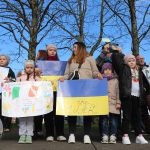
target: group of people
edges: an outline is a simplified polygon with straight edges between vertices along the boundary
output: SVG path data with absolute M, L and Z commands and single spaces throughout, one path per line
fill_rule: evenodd
M 88 53 L 86 49 L 86 45 L 82 42 L 75 42 L 73 45 L 73 52 L 71 57 L 68 61 L 64 75 L 64 76 L 59 79 L 62 82 L 69 79 L 70 75 L 75 71 L 73 70 L 78 70 L 80 76 L 79 80 L 82 79 L 100 79 L 107 78 L 108 82 L 109 115 L 99 116 L 99 123 L 101 139 L 101 143 L 116 143 L 119 126 L 119 120 L 121 119 L 120 114 L 122 109 L 123 114 L 122 125 L 120 130 L 122 131 L 122 144 L 131 144 L 129 136 L 130 126 L 132 125 L 134 129 L 136 137 L 136 143 L 142 144 L 146 144 L 149 142 L 142 136 L 143 123 L 146 131 L 150 130 L 150 122 L 148 114 L 148 109 L 150 106 L 148 101 L 150 97 L 150 86 L 147 80 L 142 71 L 143 66 L 146 66 L 144 62 L 144 58 L 141 56 L 136 57 L 133 55 L 124 55 L 122 52 L 120 47 L 116 44 L 106 43 L 102 48 L 102 52 L 95 61 L 93 57 Z M 53 91 L 54 98 L 54 102 L 53 111 L 47 114 L 39 116 L 33 117 L 27 117 L 19 118 L 19 135 L 20 137 L 18 143 L 32 143 L 32 136 L 39 137 L 42 133 L 42 123 L 44 118 L 46 138 L 47 141 L 54 141 L 54 136 L 59 141 L 65 141 L 67 140 L 64 134 L 64 116 L 56 115 L 56 101 L 57 93 Z M 40 74 L 38 68 L 36 68 L 34 60 L 26 60 L 24 66 L 24 71 L 18 73 L 17 79 L 15 79 L 15 76 L 10 67 L 8 77 L 5 78 L 5 82 L 9 82 L 36 81 L 41 81 Z M 40 60 L 55 61 L 59 61 L 57 53 L 57 48 L 54 44 L 50 44 L 46 46 L 46 50 L 39 50 L 37 57 L 37 61 Z M 92 116 L 84 116 L 83 119 L 84 134 L 83 141 L 86 144 L 90 144 L 91 140 L 90 131 L 91 133 Z M 69 133 L 68 143 L 75 143 L 75 139 L 77 116 L 68 116 L 67 119 L 68 119 Z M 9 131 L 10 129 L 11 118 L 1 116 L 0 114 L 4 127 L 4 131 Z M 0 67 L 8 67 L 9 61 L 9 57 L 5 55 L 0 55 Z

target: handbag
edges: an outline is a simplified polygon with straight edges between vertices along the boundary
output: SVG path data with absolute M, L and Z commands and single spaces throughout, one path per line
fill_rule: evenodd
M 82 64 L 79 64 L 78 69 L 76 69 L 69 75 L 68 80 L 76 80 L 80 79 L 79 69 L 80 69 Z

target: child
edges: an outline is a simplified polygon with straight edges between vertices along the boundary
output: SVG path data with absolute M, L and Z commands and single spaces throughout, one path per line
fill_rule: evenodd
M 58 93 L 54 92 L 54 102 L 53 111 L 48 114 L 44 115 L 45 124 L 46 128 L 46 136 L 47 136 L 46 140 L 49 141 L 53 141 L 54 139 L 54 132 L 56 129 L 56 134 L 58 142 L 59 141 L 66 141 L 66 137 L 64 135 L 64 116 L 62 116 L 56 115 L 56 98 L 57 94 Z M 59 59 L 57 53 L 57 48 L 54 44 L 50 44 L 46 46 L 47 56 L 47 60 L 50 61 L 59 61 Z
M 146 144 L 149 142 L 143 137 L 141 127 L 141 118 L 140 105 L 140 101 L 143 95 L 143 74 L 141 70 L 136 66 L 136 61 L 135 56 L 130 54 L 125 56 L 121 53 L 116 50 L 112 53 L 112 60 L 113 66 L 115 70 L 119 77 L 119 85 L 121 102 L 123 113 L 122 130 L 123 134 L 122 141 L 123 144 L 131 144 L 128 134 L 129 134 L 129 126 L 131 122 L 131 118 L 133 120 L 133 124 L 136 136 L 136 143 L 142 144 Z
M 32 143 L 33 129 L 33 117 L 21 117 L 23 118 L 19 118 L 19 132 L 20 138 L 18 142 L 19 143 Z M 28 81 L 39 81 L 40 79 L 39 77 L 35 76 L 34 70 L 35 64 L 34 66 L 34 61 L 32 60 L 27 60 L 25 63 L 24 69 L 24 73 L 19 77 L 17 78 L 17 82 Z
M 9 67 L 8 66 L 10 59 L 7 55 L 2 55 L 1 53 L 0 58 L 0 67 L 2 67 L 9 68 L 9 72 L 7 77 L 4 79 L 6 83 L 7 82 L 15 82 L 16 78 L 15 80 L 15 75 L 11 68 Z M 2 116 L 1 107 L 1 92 L 0 95 L 0 117 L 3 123 L 3 127 L 5 132 L 6 132 L 10 131 L 11 123 L 11 119 L 13 118 L 8 117 L 4 117 Z
M 117 76 L 113 71 L 112 64 L 110 63 L 104 63 L 102 67 L 102 71 L 101 72 L 103 76 L 103 77 L 108 79 L 108 90 L 109 108 L 109 115 L 107 116 L 100 116 L 99 123 L 101 125 L 102 131 L 102 139 L 101 143 L 108 143 L 108 138 L 109 140 L 109 143 L 113 144 L 116 143 L 117 126 L 118 124 L 118 116 L 120 113 L 120 109 L 121 103 L 119 97 L 119 88 Z M 108 137 L 110 134 L 110 140 L 109 137 Z
M 57 139 L 59 141 L 65 141 L 66 139 L 64 135 L 64 116 L 62 116 L 56 115 L 56 92 L 54 92 L 54 102 L 53 111 L 49 113 L 44 115 L 44 119 L 46 132 L 46 141 L 50 142 L 54 141 L 54 134 L 56 133 Z M 46 51 L 47 57 L 45 57 L 45 59 L 42 59 L 43 60 L 52 61 L 59 61 L 59 59 L 57 53 L 57 48 L 54 44 L 50 44 L 46 46 Z M 35 126 L 35 132 L 36 138 L 41 136 L 42 130 L 42 124 L 43 116 L 37 116 L 34 118 Z M 42 57 L 43 58 L 42 52 L 38 53 L 39 57 L 37 57 L 37 60 L 41 60 Z M 56 129 L 56 132 L 55 131 Z

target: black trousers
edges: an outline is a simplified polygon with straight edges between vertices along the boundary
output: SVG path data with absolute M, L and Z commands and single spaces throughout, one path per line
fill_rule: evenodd
M 142 126 L 146 133 L 150 133 L 150 118 L 148 110 L 150 110 L 150 104 L 148 100 L 148 95 L 144 95 L 144 99 L 142 100 L 141 109 L 142 123 L 143 126 Z
M 141 124 L 141 111 L 140 100 L 139 98 L 134 96 L 129 96 L 131 97 L 128 97 L 121 99 L 123 113 L 122 128 L 122 133 L 125 134 L 129 134 L 131 121 L 132 120 L 133 125 L 135 132 L 136 136 L 142 133 Z
M 2 100 L 0 98 L 0 118 L 2 121 L 4 130 L 5 129 L 10 129 L 11 127 L 11 122 L 12 118 L 10 117 L 6 117 L 2 116 Z M 1 98 L 1 93 L 0 96 Z
M 84 134 L 89 135 L 90 135 L 91 127 L 92 117 L 90 116 L 84 116 L 83 118 L 84 130 Z M 69 131 L 69 134 L 74 134 L 76 130 L 76 128 L 77 116 L 68 116 Z
M 46 132 L 46 137 L 51 136 L 58 135 L 56 136 L 64 135 L 64 116 L 62 116 L 56 115 L 56 92 L 54 92 L 54 100 L 53 111 L 49 113 L 44 115 L 45 116 L 38 116 L 34 117 L 34 121 L 35 127 L 34 132 L 37 132 L 42 131 L 42 121 L 44 117 L 45 128 Z

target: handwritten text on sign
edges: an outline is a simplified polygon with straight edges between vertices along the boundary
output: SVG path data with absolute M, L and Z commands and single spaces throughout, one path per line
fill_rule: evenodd
M 103 96 L 99 97 L 94 97 L 96 98 L 90 97 L 86 97 L 66 98 L 58 97 L 57 100 L 57 104 L 56 113 L 57 115 L 61 115 L 78 116 L 95 115 L 107 115 L 108 113 L 108 97 L 106 96 Z
M 149 83 L 150 85 L 150 67 L 144 67 L 143 70 L 142 70 L 145 76 Z
M 51 83 L 46 81 L 40 81 L 32 82 L 26 81 L 28 82 L 21 82 L 9 83 L 5 83 L 2 90 L 2 112 L 3 116 L 14 117 L 19 117 L 36 116 L 49 113 L 50 112 L 53 110 L 53 92 Z

